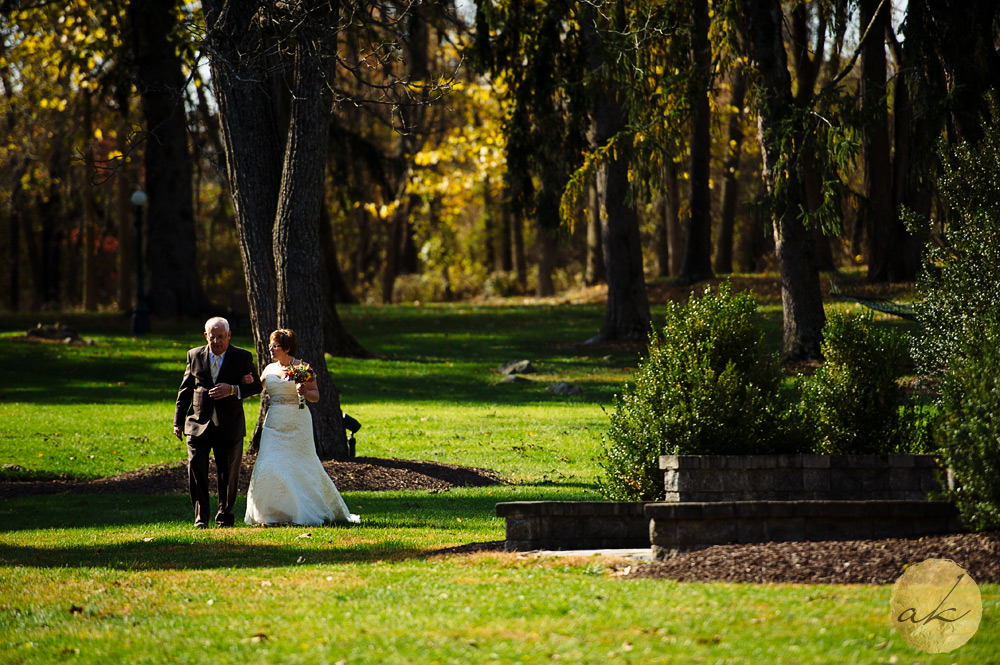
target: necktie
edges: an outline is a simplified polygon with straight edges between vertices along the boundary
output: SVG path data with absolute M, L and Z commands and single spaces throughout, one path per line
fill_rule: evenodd
M 211 374 L 213 382 L 217 381 L 221 361 L 220 357 L 213 353 L 212 357 Z M 219 422 L 218 419 L 217 412 L 213 407 L 213 413 L 211 419 L 214 425 L 218 426 Z

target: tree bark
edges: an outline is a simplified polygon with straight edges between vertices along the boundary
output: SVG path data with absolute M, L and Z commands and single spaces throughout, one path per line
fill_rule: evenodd
M 601 219 L 602 241 L 608 293 L 604 322 L 598 335 L 588 341 L 595 342 L 626 341 L 645 341 L 648 335 L 651 318 L 643 271 L 642 254 L 638 217 L 634 207 L 628 200 L 628 173 L 632 139 L 625 139 L 598 169 L 597 186 Z M 619 102 L 609 93 L 598 102 L 593 112 L 593 140 L 596 146 L 602 146 L 625 129 L 625 113 Z
M 931 196 L 928 185 L 919 179 L 919 174 L 929 172 L 929 155 L 914 155 L 915 138 L 927 136 L 928 120 L 924 117 L 916 118 L 910 93 L 908 65 L 909 48 L 903 50 L 889 24 L 886 29 L 886 40 L 894 56 L 896 73 L 893 100 L 893 142 L 894 146 L 892 184 L 892 237 L 891 244 L 897 248 L 892 254 L 889 266 L 889 280 L 895 282 L 914 281 L 920 269 L 923 244 L 923 239 L 916 237 L 906 229 L 901 216 L 904 207 L 925 218 L 930 219 Z
M 172 39 L 177 13 L 176 1 L 132 0 L 129 6 L 131 23 L 131 47 L 138 74 L 138 84 L 147 134 L 144 147 L 145 169 L 145 187 L 149 203 L 146 214 L 148 243 L 146 253 L 150 279 L 148 301 L 151 313 L 165 317 L 203 313 L 206 304 L 197 269 L 191 167 L 188 153 L 182 63 Z
M 711 130 L 711 111 L 708 97 L 711 61 L 711 49 L 708 37 L 709 23 L 707 0 L 690 0 L 692 19 L 690 54 L 692 68 L 690 76 L 689 93 L 692 116 L 690 145 L 689 196 L 689 213 L 683 262 L 677 281 L 688 284 L 714 277 L 711 261 L 711 228 L 712 224 L 710 186 Z
M 685 245 L 684 232 L 680 219 L 680 212 L 681 208 L 678 169 L 677 163 L 670 159 L 666 167 L 665 178 L 666 197 L 665 220 L 669 250 L 669 274 L 676 275 L 680 274 Z
M 317 382 L 321 396 L 320 403 L 311 404 L 315 445 L 320 459 L 347 458 L 347 451 L 339 395 L 326 368 L 324 344 L 323 295 L 319 234 L 320 210 L 323 198 L 331 103 L 332 69 L 323 34 L 324 29 L 333 25 L 327 3 L 316 1 L 301 3 L 302 14 L 292 27 L 294 54 L 290 116 L 273 239 L 278 326 L 295 330 L 299 338 L 299 355 L 317 369 Z
M 722 198 L 720 208 L 720 233 L 716 244 L 715 265 L 716 273 L 733 273 L 733 252 L 736 208 L 739 189 L 739 172 L 743 137 L 743 108 L 746 89 L 746 80 L 742 70 L 742 65 L 737 65 L 733 71 L 730 104 L 731 108 L 728 129 L 727 153 L 723 165 L 723 177 Z
M 97 307 L 97 271 L 96 267 L 97 255 L 97 215 L 94 188 L 91 183 L 84 183 L 82 197 L 83 205 L 81 223 L 83 229 L 82 236 L 82 257 L 83 261 L 82 278 L 82 303 L 84 311 L 95 311 Z M 80 96 L 83 107 L 83 124 L 87 136 L 93 136 L 93 124 L 92 101 L 89 91 L 81 91 Z M 92 147 L 87 147 L 84 158 L 88 170 L 94 167 L 94 155 Z
M 536 295 L 540 297 L 549 297 L 555 295 L 555 288 L 552 276 L 555 261 L 556 231 L 536 222 L 536 241 L 535 245 L 537 274 Z
M 523 290 L 527 285 L 527 263 L 524 239 L 524 224 L 523 219 L 519 213 L 515 213 L 513 207 L 510 203 L 510 192 L 505 192 L 504 214 L 510 229 L 513 260 L 513 265 L 517 280 Z
M 775 213 L 774 237 L 780 272 L 783 313 L 783 355 L 789 359 L 821 358 L 820 347 L 825 319 L 812 239 L 800 220 L 804 198 L 801 185 L 793 165 L 788 165 L 789 176 L 783 184 L 785 205 Z M 776 172 L 781 156 L 779 152 L 779 139 L 786 116 L 793 103 L 791 84 L 782 32 L 783 18 L 780 0 L 744 0 L 743 43 L 753 66 L 761 76 L 764 99 L 758 117 L 758 136 L 763 158 L 763 177 L 770 190 L 777 184 Z M 803 137 L 798 136 L 795 145 L 801 145 Z
M 893 244 L 898 218 L 893 213 L 888 117 L 886 106 L 886 78 L 887 66 L 885 53 L 884 36 L 888 23 L 890 5 L 879 0 L 859 0 L 860 31 L 873 24 L 861 48 L 861 66 L 860 89 L 861 110 L 865 119 L 861 155 L 865 203 L 860 210 L 869 233 L 868 257 L 868 281 L 873 282 L 888 282 L 892 254 L 898 249 Z
M 601 239 L 601 214 L 599 196 L 595 177 L 591 177 L 588 188 L 587 211 L 586 256 L 584 281 L 587 286 L 592 286 L 605 281 L 606 277 L 603 249 Z

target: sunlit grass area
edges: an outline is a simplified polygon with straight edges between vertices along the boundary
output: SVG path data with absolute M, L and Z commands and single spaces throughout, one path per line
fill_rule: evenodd
M 504 522 L 495 516 L 496 502 L 518 500 L 596 500 L 597 453 L 613 397 L 637 366 L 638 350 L 582 345 L 599 327 L 604 312 L 596 305 L 343 307 L 344 323 L 376 357 L 370 360 L 327 358 L 346 412 L 360 419 L 359 455 L 427 460 L 487 468 L 501 473 L 506 484 L 441 491 L 345 492 L 345 501 L 363 517 L 360 526 L 192 529 L 188 498 L 182 494 L 54 494 L 0 499 L 0 662 L 269 663 L 949 663 L 1000 663 L 1000 586 L 983 584 L 984 620 L 976 636 L 957 652 L 932 656 L 913 650 L 897 637 L 887 621 L 890 586 L 690 584 L 622 578 L 627 562 L 495 552 L 464 554 L 452 548 L 504 539 Z M 106 315 L 70 320 L 91 346 L 20 342 L 21 321 L 3 321 L 0 337 L 0 479 L 97 478 L 185 458 L 184 446 L 170 434 L 173 403 L 187 348 L 201 342 L 198 322 L 159 325 L 149 337 L 132 338 L 122 317 Z M 536 369 L 524 383 L 502 384 L 498 364 L 528 358 Z M 559 380 L 581 386 L 582 394 L 563 398 L 546 390 Z M 767 305 L 761 308 L 776 346 L 781 312 Z M 257 417 L 257 401 L 244 405 L 251 424 Z M 249 348 L 249 338 L 238 335 L 235 343 Z

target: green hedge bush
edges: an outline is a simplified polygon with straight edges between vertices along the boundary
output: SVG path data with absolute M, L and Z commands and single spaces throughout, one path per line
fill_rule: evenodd
M 951 470 L 954 488 L 944 493 L 945 497 L 954 502 L 967 526 L 979 530 L 1000 528 L 1000 401 L 1000 327 L 994 322 L 985 323 L 985 331 L 966 344 L 966 352 L 957 356 L 944 374 L 942 384 L 942 415 L 936 424 L 935 438 L 943 464 Z
M 603 471 L 602 492 L 609 500 L 656 500 L 663 496 L 663 482 L 657 459 L 664 454 L 728 454 L 771 453 L 781 448 L 782 403 L 779 394 L 781 375 L 778 356 L 768 350 L 754 299 L 748 294 L 733 296 L 729 283 L 722 283 L 716 296 L 707 289 L 701 298 L 691 298 L 687 304 L 668 303 L 664 326 L 649 335 L 649 352 L 636 371 L 634 383 L 628 384 L 616 399 L 599 460 Z
M 876 454 L 896 452 L 917 452 L 926 448 L 929 437 L 926 421 L 906 397 L 898 382 L 902 376 L 908 356 L 908 340 L 905 334 L 897 330 L 876 325 L 871 313 L 847 313 L 835 312 L 830 314 L 823 330 L 822 351 L 825 361 L 812 376 L 801 380 L 802 396 L 799 408 L 801 421 L 814 452 L 834 454 Z

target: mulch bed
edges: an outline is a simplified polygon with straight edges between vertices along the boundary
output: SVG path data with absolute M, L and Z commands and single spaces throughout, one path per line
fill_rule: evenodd
M 340 491 L 440 490 L 455 487 L 496 485 L 502 483 L 500 476 L 493 471 L 447 464 L 421 461 L 359 457 L 349 461 L 327 461 L 322 463 Z M 0 481 L 0 498 L 31 495 L 64 493 L 81 494 L 110 493 L 159 494 L 187 494 L 188 488 L 187 461 L 173 463 L 157 465 L 111 477 L 85 481 L 61 479 L 38 481 Z M 240 482 L 240 493 L 247 493 L 255 456 L 244 456 Z M 214 461 L 209 472 L 212 493 L 216 493 Z
M 633 565 L 627 577 L 669 579 L 686 582 L 699 581 L 718 581 L 742 583 L 865 584 L 886 584 L 894 582 L 901 574 L 905 566 L 931 558 L 950 559 L 965 570 L 976 583 L 1000 583 L 1000 531 L 928 536 L 914 539 L 896 539 L 806 542 L 781 542 L 735 545 L 722 545 L 680 554 L 666 561 Z

